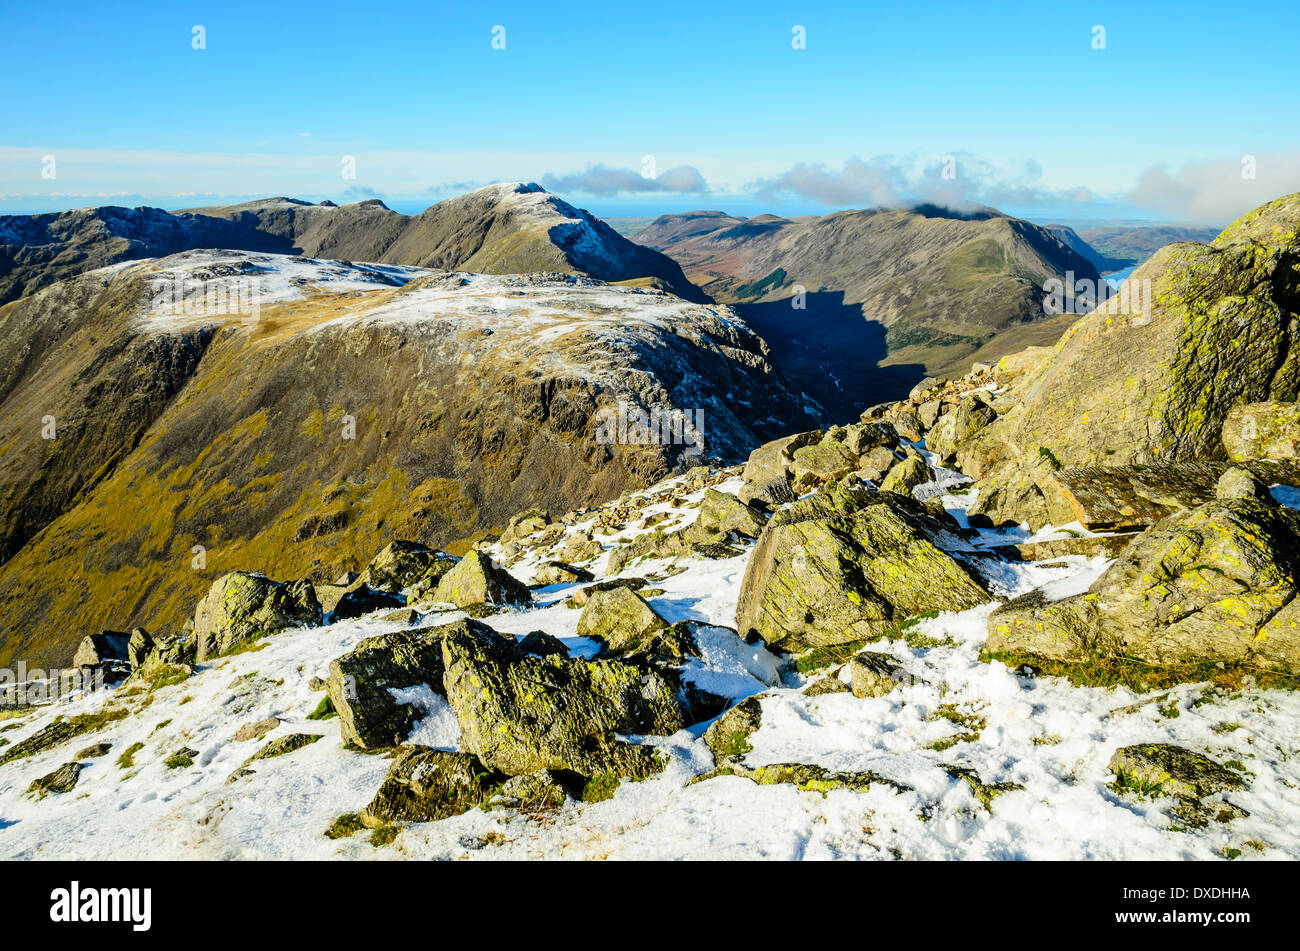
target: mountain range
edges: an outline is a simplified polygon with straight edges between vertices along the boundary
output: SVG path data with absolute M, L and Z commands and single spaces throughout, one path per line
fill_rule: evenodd
M 777 358 L 793 379 L 811 395 L 842 416 L 871 403 L 900 395 L 924 375 L 958 374 L 974 359 L 992 359 L 1030 344 L 1053 340 L 1067 322 L 1044 311 L 1043 283 L 1071 272 L 1078 278 L 1098 280 L 1098 269 L 1056 231 L 989 210 L 960 213 L 928 205 L 908 210 L 874 209 L 792 218 L 763 215 L 744 219 L 713 210 L 662 216 L 634 234 L 632 239 L 676 259 L 692 281 L 717 300 L 733 304 L 772 345 Z

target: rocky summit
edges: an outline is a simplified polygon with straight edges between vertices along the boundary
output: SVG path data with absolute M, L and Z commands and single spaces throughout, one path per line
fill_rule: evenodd
M 0 573 L 6 651 L 60 650 L 72 665 L 0 689 L 0 850 L 21 858 L 171 857 L 316 859 L 533 857 L 636 858 L 1300 858 L 1294 723 L 1300 715 L 1300 489 L 1295 265 L 1298 195 L 1248 213 L 1209 243 L 1165 247 L 1135 272 L 1156 290 L 1139 312 L 1083 314 L 1058 340 L 913 383 L 907 395 L 832 423 L 773 366 L 765 341 L 731 308 L 573 274 L 498 275 L 233 252 L 194 252 L 87 272 L 6 306 L 0 317 L 29 344 L 9 351 L 8 426 L 53 391 L 77 409 L 60 422 L 70 442 L 7 453 L 10 555 Z M 141 290 L 157 274 L 205 283 L 251 280 L 266 302 L 257 321 L 143 309 Z M 706 411 L 705 447 L 601 437 L 628 421 L 627 407 Z M 318 233 L 290 208 L 275 226 L 286 234 Z M 35 373 L 76 352 L 79 372 Z M 32 475 L 49 470 L 79 481 L 77 492 Z M 122 382 L 139 373 L 164 382 L 140 391 Z

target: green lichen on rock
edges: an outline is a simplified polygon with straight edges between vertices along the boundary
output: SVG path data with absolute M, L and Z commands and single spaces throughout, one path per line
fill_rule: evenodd
M 513 776 L 545 769 L 566 769 L 589 777 L 608 770 L 636 780 L 660 771 L 663 764 L 653 748 L 622 741 L 619 735 L 671 735 L 699 718 L 681 687 L 670 672 L 613 660 L 584 661 L 556 655 L 539 657 L 522 652 L 515 640 L 481 629 L 450 632 L 442 640 L 445 693 L 460 725 L 462 750 L 477 756 L 488 767 Z
M 310 584 L 281 584 L 257 573 L 238 571 L 224 575 L 216 581 L 195 609 L 193 632 L 196 638 L 197 659 L 201 661 L 229 653 L 247 640 L 286 628 L 319 624 L 321 620 L 321 609 Z
M 1050 602 L 1039 591 L 1009 601 L 990 615 L 987 649 L 990 653 L 1020 652 L 1067 662 L 1082 662 L 1101 657 L 1127 657 L 1158 666 L 1208 662 L 1229 662 L 1300 674 L 1300 609 L 1296 603 L 1300 588 L 1300 513 L 1254 497 L 1229 497 L 1165 517 L 1132 543 L 1086 593 Z
M 359 816 L 361 823 L 370 828 L 382 828 L 396 822 L 429 822 L 460 814 L 489 801 L 505 777 L 486 768 L 475 756 L 418 746 L 402 747 L 394 759 L 375 797 Z
M 892 493 L 876 493 L 837 486 L 798 502 L 771 519 L 747 564 L 739 598 L 736 626 L 743 636 L 755 633 L 770 645 L 792 652 L 864 639 L 887 632 L 907 617 L 935 610 L 963 610 L 991 600 L 989 593 L 972 570 L 938 545 L 940 541 L 960 548 L 942 523 L 914 501 Z
M 497 567 L 486 553 L 476 549 L 469 552 L 441 577 L 431 597 L 433 602 L 465 606 L 481 604 L 527 604 L 530 600 L 528 589 L 505 570 Z

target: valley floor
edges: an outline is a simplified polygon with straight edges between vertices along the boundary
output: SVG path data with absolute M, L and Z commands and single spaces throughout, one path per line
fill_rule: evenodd
M 337 719 L 307 720 L 323 696 L 307 682 L 363 638 L 401 626 L 374 616 L 267 637 L 261 647 L 205 664 L 187 681 L 153 690 L 102 692 L 0 723 L 0 738 L 16 742 L 61 716 L 119 708 L 132 714 L 41 754 L 0 765 L 0 857 L 8 859 L 593 859 L 1131 859 L 1300 859 L 1300 766 L 1294 724 L 1300 721 L 1300 695 L 1279 691 L 1220 692 L 1204 684 L 1181 685 L 1156 698 L 1122 689 L 1075 687 L 1056 677 L 1028 677 L 979 658 L 991 605 L 925 620 L 899 638 L 872 646 L 896 657 L 913 679 L 883 699 L 801 693 L 811 681 L 778 656 L 718 628 L 701 636 L 702 660 L 689 662 L 688 679 L 734 699 L 763 692 L 763 719 L 745 763 L 799 762 L 874 773 L 906 787 L 820 793 L 726 776 L 686 785 L 714 765 L 700 724 L 671 737 L 644 737 L 671 757 L 665 772 L 642 782 L 623 782 L 611 799 L 528 813 L 497 806 L 430 823 L 405 825 L 389 844 L 372 845 L 367 832 L 332 840 L 323 833 L 342 814 L 359 812 L 374 795 L 390 761 L 341 748 Z M 1117 747 L 1143 742 L 1172 742 L 1204 753 L 1251 777 L 1249 790 L 1232 797 L 1250 816 L 1200 829 L 1181 828 L 1167 813 L 1172 802 L 1117 792 L 1107 765 Z M 655 582 L 654 607 L 670 621 L 691 618 L 732 626 L 748 551 L 736 558 L 681 561 L 686 570 Z M 1044 585 L 1056 596 L 1084 589 L 1108 562 L 1068 556 L 1048 564 L 1001 563 L 990 583 L 1004 599 Z M 539 628 L 562 639 L 575 656 L 592 657 L 598 645 L 575 634 L 579 612 L 563 604 L 571 585 L 535 590 L 538 608 L 489 616 L 492 627 L 521 636 Z M 254 775 L 226 781 L 261 744 L 233 739 L 240 725 L 273 716 L 285 721 L 269 738 L 291 733 L 321 734 L 320 740 L 289 755 L 253 763 Z M 25 794 L 30 784 L 96 741 L 113 744 L 108 754 L 89 760 L 74 791 L 38 799 Z M 459 731 L 446 701 L 427 690 L 419 700 L 425 712 L 410 741 L 455 750 Z M 692 520 L 703 490 L 641 509 L 669 512 L 669 526 Z M 948 495 L 945 502 L 960 519 L 970 496 Z M 665 562 L 638 565 L 624 573 L 644 576 L 667 568 Z M 978 784 L 1019 786 L 977 798 Z M 525 559 L 510 569 L 525 581 L 533 568 Z M 426 626 L 461 614 L 423 617 Z M 190 762 L 167 760 L 188 747 Z M 118 758 L 140 743 L 126 765 Z

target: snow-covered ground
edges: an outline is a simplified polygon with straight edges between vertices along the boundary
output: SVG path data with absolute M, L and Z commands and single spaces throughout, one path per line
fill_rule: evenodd
M 360 639 L 400 626 L 375 616 L 268 637 L 261 648 L 208 663 L 183 683 L 127 697 L 128 687 L 75 700 L 18 719 L 0 720 L 0 737 L 15 743 L 61 716 L 122 705 L 133 715 L 42 754 L 0 766 L 0 858 L 435 858 L 986 858 L 1211 859 L 1239 849 L 1243 858 L 1300 858 L 1300 765 L 1295 736 L 1300 697 L 1282 691 L 1246 690 L 1230 697 L 1193 684 L 1176 687 L 1154 703 L 1125 689 L 1076 688 L 1057 678 L 1029 678 L 978 658 L 991 605 L 924 621 L 904 639 L 880 643 L 913 677 L 884 699 L 857 699 L 850 694 L 804 695 L 808 682 L 772 653 L 716 628 L 701 636 L 704 657 L 687 674 L 703 686 L 737 698 L 762 692 L 763 721 L 745 763 L 804 762 L 842 770 L 868 770 L 911 789 L 903 792 L 879 783 L 866 792 L 802 792 L 790 785 L 761 786 L 733 775 L 686 785 L 714 765 L 698 725 L 671 737 L 632 738 L 659 747 L 671 757 L 664 773 L 642 782 L 623 782 L 612 799 L 526 815 L 505 807 L 478 809 L 440 822 L 407 825 L 392 843 L 376 848 L 364 833 L 336 840 L 322 834 L 334 819 L 368 804 L 390 761 L 342 749 L 337 719 L 306 720 L 323 695 L 307 684 Z M 1170 800 L 1136 800 L 1113 792 L 1107 763 L 1117 747 L 1142 742 L 1173 742 L 1241 766 L 1251 777 L 1249 790 L 1232 796 L 1249 818 L 1182 831 L 1166 813 Z M 730 560 L 682 560 L 687 570 L 653 582 L 664 591 L 650 601 L 669 620 L 692 618 L 732 627 L 748 550 Z M 572 586 L 560 585 L 536 591 L 537 607 L 489 617 L 494 628 L 521 636 L 539 628 L 562 639 L 576 656 L 594 655 L 597 645 L 576 635 L 579 612 L 563 604 Z M 1047 563 L 1002 565 L 992 582 L 1003 597 L 1045 586 L 1054 598 L 1082 589 L 1105 568 L 1105 560 L 1066 556 Z M 24 795 L 30 783 L 101 740 L 113 743 L 108 755 L 89 760 L 74 791 L 35 800 Z M 410 740 L 455 750 L 459 731 L 444 699 L 418 688 L 409 695 L 426 712 Z M 267 740 L 295 732 L 323 734 L 321 740 L 292 754 L 253 763 L 256 775 L 227 784 L 227 777 Z M 669 530 L 693 520 L 702 491 L 646 505 L 628 523 L 662 510 Z M 986 784 L 1015 783 L 985 808 L 949 765 L 972 770 Z M 235 741 L 239 726 L 274 715 L 285 721 L 262 741 Z M 197 751 L 190 766 L 169 768 L 164 761 L 185 747 Z M 667 562 L 633 564 L 624 574 L 644 577 L 667 568 Z M 510 569 L 527 582 L 539 558 L 529 555 Z M 127 768 L 116 761 L 134 743 L 143 744 Z M 970 496 L 949 495 L 944 502 L 959 513 Z M 637 528 L 598 538 L 608 546 Z M 567 528 L 570 534 L 594 528 L 588 520 Z M 662 497 L 670 482 L 639 495 Z M 425 616 L 422 625 L 460 616 Z

